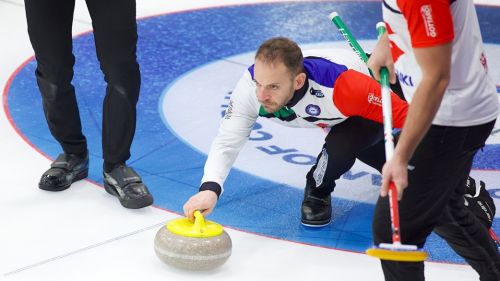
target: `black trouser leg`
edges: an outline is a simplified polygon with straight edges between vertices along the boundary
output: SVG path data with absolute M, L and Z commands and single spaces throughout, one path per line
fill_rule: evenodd
M 474 268 L 489 268 L 493 273 L 499 265 L 494 265 L 491 259 L 498 260 L 498 253 L 494 244 L 490 243 L 486 229 L 479 227 L 477 219 L 465 209 L 464 204 L 457 203 L 463 195 L 463 186 L 468 175 L 474 154 L 483 145 L 491 130 L 494 122 L 483 125 L 470 127 L 454 127 L 432 126 L 418 147 L 409 163 L 415 168 L 409 171 L 408 176 L 409 184 L 399 205 L 402 243 L 423 246 L 427 237 L 435 228 L 455 249 L 469 261 L 473 258 Z M 423 263 L 381 261 L 386 280 L 424 280 L 424 267 Z M 375 244 L 392 242 L 388 197 L 378 199 L 375 211 L 373 225 L 373 232 Z M 489 279 L 486 275 L 480 276 L 486 280 L 497 280 Z M 492 254 L 491 258 L 487 257 L 484 253 Z M 476 242 L 472 243 L 472 237 L 477 238 Z M 468 244 L 460 245 L 467 240 Z M 452 227 L 447 223 L 456 224 Z M 467 227 L 469 223 L 472 227 Z
M 472 211 L 466 208 L 462 209 L 458 204 L 463 204 L 463 194 L 456 192 L 452 196 L 453 203 L 448 206 L 443 213 L 438 226 L 433 230 L 440 236 L 461 256 L 476 270 L 480 276 L 480 280 L 484 281 L 489 280 L 500 280 L 500 257 L 495 243 L 489 235 L 488 231 L 482 223 L 477 219 Z M 456 207 L 451 207 L 453 205 Z
M 434 230 L 440 236 L 461 256 L 478 272 L 482 281 L 491 280 L 500 280 L 500 256 L 494 241 L 490 237 L 488 230 L 485 226 L 476 216 L 471 209 L 464 207 L 464 191 L 463 187 L 467 178 L 465 178 L 455 189 L 450 196 L 450 200 L 436 226 Z M 471 156 L 467 157 L 471 160 L 464 164 L 464 169 L 463 174 L 469 174 L 472 164 L 472 159 L 478 148 L 476 143 L 478 138 L 487 138 L 490 133 L 487 126 L 492 124 L 486 126 L 470 128 L 464 146 Z
M 130 147 L 135 133 L 136 123 L 136 106 L 138 99 L 140 87 L 140 77 L 139 66 L 136 59 L 137 29 L 136 20 L 136 5 L 135 0 L 86 0 L 92 20 L 98 58 L 107 83 L 106 95 L 103 106 L 103 131 L 102 144 L 104 161 L 110 164 L 123 163 L 130 158 Z
M 307 174 L 307 185 L 312 187 L 312 193 L 316 196 L 323 197 L 329 195 L 333 190 L 337 179 L 351 168 L 358 157 L 362 160 L 369 161 L 366 157 L 371 157 L 371 155 L 383 155 L 383 149 L 381 153 L 377 153 L 371 150 L 383 139 L 383 130 L 382 125 L 372 121 L 358 117 L 351 117 L 341 123 L 334 126 L 326 137 L 322 152 L 318 156 L 316 163 Z M 374 159 L 372 163 L 382 163 L 373 165 L 380 166 L 384 164 L 383 159 Z M 381 148 L 377 145 L 377 149 Z
M 383 166 L 384 165 L 386 160 L 385 157 L 385 143 L 384 139 L 379 140 L 375 145 L 369 147 L 358 154 L 357 159 L 377 170 L 381 173 Z
M 79 154 L 87 150 L 86 140 L 82 133 L 79 112 L 76 100 L 74 87 L 71 83 L 73 76 L 74 57 L 72 53 L 72 25 L 74 6 L 74 0 L 25 0 L 25 6 L 30 40 L 34 50 L 37 61 L 36 77 L 43 103 L 43 108 L 49 129 L 54 137 L 60 144 L 65 152 Z

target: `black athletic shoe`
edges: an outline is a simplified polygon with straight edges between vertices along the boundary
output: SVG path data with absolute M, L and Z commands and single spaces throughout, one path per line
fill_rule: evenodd
M 319 196 L 311 193 L 311 188 L 306 186 L 305 190 L 304 199 L 302 203 L 301 210 L 301 223 L 306 226 L 313 227 L 322 227 L 327 225 L 331 222 L 332 214 L 331 195 L 329 194 L 326 196 Z
M 104 186 L 106 191 L 110 194 L 117 197 L 123 207 L 133 209 L 141 208 L 152 205 L 154 199 L 142 181 L 141 177 L 131 168 L 123 164 L 117 166 L 109 173 L 104 172 Z
M 85 178 L 88 176 L 89 161 L 87 153 L 84 157 L 76 154 L 69 154 L 63 153 L 58 156 L 55 161 L 51 164 L 51 168 L 46 171 L 42 176 L 39 183 L 39 188 L 48 191 L 61 191 L 70 187 L 72 183 Z

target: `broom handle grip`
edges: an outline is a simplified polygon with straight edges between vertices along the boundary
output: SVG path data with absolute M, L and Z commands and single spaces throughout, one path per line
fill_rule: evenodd
M 399 217 L 398 198 L 397 193 L 397 189 L 394 183 L 390 181 L 389 186 L 389 190 L 388 194 L 389 194 L 391 222 L 392 233 L 392 237 L 393 243 L 398 244 L 396 243 L 401 243 L 400 228 Z

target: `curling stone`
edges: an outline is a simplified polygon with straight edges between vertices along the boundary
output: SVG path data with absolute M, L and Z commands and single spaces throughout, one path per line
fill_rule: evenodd
M 231 254 L 232 244 L 230 237 L 223 229 L 221 225 L 211 221 L 205 221 L 204 217 L 199 211 L 195 211 L 194 216 L 195 218 L 194 223 L 187 218 L 182 218 L 173 220 L 168 223 L 157 232 L 154 242 L 155 253 L 162 262 L 177 268 L 196 271 L 215 269 L 225 263 Z

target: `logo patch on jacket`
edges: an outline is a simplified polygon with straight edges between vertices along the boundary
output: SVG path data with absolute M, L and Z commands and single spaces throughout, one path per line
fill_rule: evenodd
M 315 96 L 319 98 L 323 98 L 324 96 L 324 95 L 321 90 L 315 90 L 315 89 L 311 87 L 310 92 L 310 94 Z
M 321 110 L 319 106 L 312 104 L 308 104 L 305 109 L 306 113 L 312 116 L 319 116 L 321 112 Z

